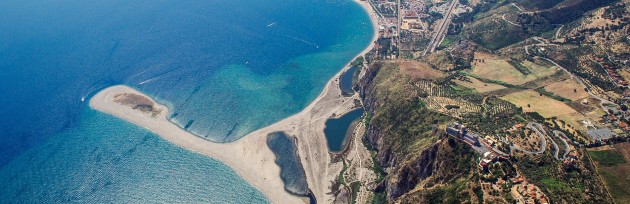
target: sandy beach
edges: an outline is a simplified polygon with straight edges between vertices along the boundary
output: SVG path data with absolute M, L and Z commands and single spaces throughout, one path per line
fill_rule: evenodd
M 354 106 L 353 101 L 359 96 L 343 97 L 339 88 L 339 75 L 349 67 L 349 63 L 328 82 L 319 96 L 302 111 L 269 126 L 255 131 L 232 143 L 214 143 L 196 136 L 184 130 L 167 120 L 169 110 L 164 106 L 156 103 L 153 99 L 129 87 L 123 86 L 115 86 L 104 89 L 95 95 L 90 101 L 90 106 L 95 109 L 115 116 L 143 127 L 153 132 L 168 141 L 183 148 L 208 156 L 221 161 L 232 168 L 243 178 L 262 192 L 272 203 L 308 203 L 308 198 L 291 195 L 285 191 L 283 183 L 280 177 L 280 169 L 274 162 L 275 156 L 266 143 L 266 138 L 269 133 L 283 131 L 288 135 L 297 138 L 298 152 L 305 170 L 309 187 L 319 203 L 332 203 L 334 199 L 330 192 L 332 182 L 337 178 L 342 167 L 341 163 L 331 163 L 331 156 L 328 150 L 324 130 L 326 120 L 334 115 L 338 116 L 349 112 Z M 116 97 L 126 93 L 140 95 L 150 99 L 155 105 L 154 110 L 159 110 L 158 114 L 149 114 L 140 110 L 116 101 Z M 363 7 L 370 16 L 374 29 L 373 43 L 378 36 L 377 18 L 368 2 L 362 1 L 356 1 Z M 375 44 L 371 44 L 357 56 L 362 56 L 371 50 Z

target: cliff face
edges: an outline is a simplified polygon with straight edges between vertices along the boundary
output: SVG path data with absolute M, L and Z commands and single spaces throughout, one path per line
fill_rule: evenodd
M 365 108 L 368 113 L 368 130 L 364 139 L 376 152 L 375 160 L 387 173 L 386 177 L 375 188 L 375 192 L 386 192 L 388 201 L 404 203 L 421 200 L 427 200 L 426 193 L 418 193 L 437 184 L 450 185 L 456 180 L 469 174 L 471 166 L 474 166 L 473 154 L 461 144 L 445 136 L 437 127 L 451 121 L 449 117 L 429 110 L 418 99 L 418 94 L 411 85 L 412 79 L 405 76 L 395 64 L 375 62 L 371 65 L 357 85 L 363 100 Z

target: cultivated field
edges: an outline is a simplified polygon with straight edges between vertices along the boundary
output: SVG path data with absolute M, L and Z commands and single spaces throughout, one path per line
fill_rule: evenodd
M 625 142 L 627 143 L 623 143 L 615 144 L 614 146 L 624 157 L 626 161 L 630 163 L 630 143 Z
M 575 100 L 579 100 L 585 98 L 589 96 L 587 92 L 573 79 L 568 79 L 561 81 L 548 85 L 544 87 L 545 90 L 554 94 L 555 95 L 575 101 Z
M 520 85 L 539 78 L 542 77 L 551 75 L 557 71 L 555 68 L 527 61 L 523 62 L 522 65 L 528 69 L 531 73 L 526 75 L 518 70 L 508 62 L 508 59 L 500 58 L 494 55 L 476 52 L 474 58 L 473 67 L 470 73 L 482 78 L 487 79 L 505 82 L 514 85 Z
M 595 163 L 599 173 L 611 195 L 616 203 L 630 203 L 630 173 L 630 164 L 628 158 L 630 151 L 630 143 L 623 143 L 619 144 L 616 144 L 614 149 L 597 151 L 589 151 L 589 154 Z

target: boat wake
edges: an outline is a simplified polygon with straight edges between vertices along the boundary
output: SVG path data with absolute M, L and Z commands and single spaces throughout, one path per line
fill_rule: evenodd
M 293 39 L 297 41 L 299 41 L 312 46 L 318 49 L 319 47 L 320 46 L 313 42 L 310 42 L 306 40 L 299 38 L 287 35 L 283 35 L 283 36 Z

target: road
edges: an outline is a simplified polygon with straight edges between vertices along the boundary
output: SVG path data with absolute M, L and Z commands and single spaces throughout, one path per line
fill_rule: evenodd
M 570 147 L 567 141 L 565 141 L 569 138 L 562 132 L 557 130 L 554 130 L 553 132 L 555 136 L 559 137 L 563 142 L 565 147 L 565 153 L 563 155 L 562 159 L 565 159 L 568 155 L 570 152 Z
M 572 79 L 573 79 L 584 88 L 585 91 L 592 97 L 600 101 L 599 105 L 604 111 L 608 112 L 608 108 L 604 107 L 604 103 L 608 103 L 617 106 L 615 105 L 618 105 L 613 102 L 606 99 L 600 97 L 593 93 L 584 83 L 581 78 L 580 78 L 569 71 L 564 67 L 560 65 L 554 61 L 548 58 L 539 56 L 535 56 L 535 58 L 542 59 L 547 61 L 551 63 L 565 72 L 570 75 Z M 542 43 L 543 44 L 535 44 L 541 46 L 552 45 L 556 45 L 554 44 L 547 44 L 539 39 L 538 37 L 534 37 L 533 39 L 538 41 Z M 530 56 L 530 54 L 528 50 L 529 45 L 525 45 L 527 46 L 524 46 L 526 54 Z
M 547 61 L 548 61 L 561 69 L 567 73 L 581 85 L 591 97 L 598 99 L 600 102 L 599 106 L 604 110 L 607 112 L 608 112 L 608 108 L 607 108 L 602 104 L 607 103 L 615 105 L 617 105 L 615 103 L 606 99 L 604 99 L 598 96 L 591 92 L 591 90 L 583 83 L 581 79 L 570 72 L 565 68 L 558 64 L 554 61 L 550 59 L 543 57 L 538 57 L 537 55 L 537 58 L 543 59 Z
M 558 156 L 559 152 L 560 151 L 558 146 L 556 142 L 551 138 L 549 138 L 551 142 L 551 143 L 553 146 L 553 154 L 555 159 L 560 160 Z
M 436 49 L 439 44 L 440 43 L 443 36 L 446 32 L 450 24 L 452 11 L 457 6 L 459 1 L 455 0 L 453 0 L 449 9 L 447 12 L 446 16 L 444 16 L 444 20 L 443 21 L 440 25 L 437 31 L 431 40 L 428 47 L 427 48 L 424 52 L 422 56 L 425 56 L 427 53 L 432 52 Z
M 507 20 L 505 16 L 507 15 L 505 14 L 503 14 L 501 18 L 508 23 L 518 27 L 523 27 L 520 25 L 515 23 L 508 20 Z
M 540 150 L 533 152 L 514 145 L 511 146 L 511 151 L 512 153 L 515 149 L 516 150 L 523 152 L 527 154 L 539 154 L 543 153 L 546 149 L 546 140 L 545 138 L 547 134 L 546 133 L 543 127 L 539 123 L 531 122 L 527 124 L 527 128 L 529 128 L 535 131 L 537 135 L 541 138 L 541 146 Z
M 512 6 L 517 8 L 520 12 L 524 12 L 524 10 L 514 3 L 511 3 Z
M 561 27 L 559 27 L 555 34 L 555 39 L 557 39 L 558 38 L 561 31 L 564 26 L 565 25 L 561 25 Z

